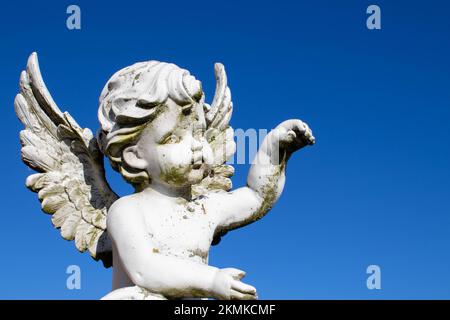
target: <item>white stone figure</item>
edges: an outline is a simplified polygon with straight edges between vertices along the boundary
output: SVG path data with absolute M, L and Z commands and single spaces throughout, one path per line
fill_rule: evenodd
M 137 63 L 119 71 L 109 80 L 100 96 L 98 116 L 101 126 L 96 137 L 87 129 L 82 129 L 67 112 L 62 113 L 51 97 L 41 77 L 36 54 L 32 53 L 28 61 L 27 70 L 22 72 L 20 80 L 20 91 L 15 100 L 15 111 L 26 129 L 20 132 L 23 162 L 40 173 L 30 175 L 26 181 L 27 187 L 38 194 L 43 210 L 52 215 L 52 222 L 65 240 L 74 240 L 77 249 L 82 252 L 87 250 L 94 259 L 103 261 L 106 267 L 113 266 L 113 291 L 103 299 L 153 299 L 186 298 L 257 299 L 255 288 L 240 281 L 246 273 L 234 268 L 219 268 L 208 265 L 208 254 L 211 244 L 217 243 L 226 232 L 246 225 L 263 217 L 278 199 L 284 187 L 286 162 L 292 153 L 303 147 L 314 143 L 314 137 L 306 124 L 299 120 L 285 120 L 267 135 L 248 174 L 247 186 L 231 191 L 231 178 L 234 168 L 224 163 L 235 151 L 232 129 L 229 125 L 233 107 L 224 67 L 220 64 L 215 65 L 217 88 L 211 107 L 205 103 L 201 83 L 183 69 L 171 64 L 154 61 Z M 103 155 L 108 157 L 112 166 L 135 188 L 135 193 L 119 199 L 106 182 L 103 164 Z

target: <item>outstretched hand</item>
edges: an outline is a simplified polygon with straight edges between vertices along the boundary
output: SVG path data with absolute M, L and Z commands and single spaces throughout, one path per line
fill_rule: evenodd
M 290 119 L 292 120 L 287 120 L 278 125 L 275 130 L 276 130 L 278 137 L 280 148 L 285 150 L 291 153 L 296 151 L 308 145 L 312 145 L 315 143 L 315 139 L 313 135 L 311 130 L 308 125 L 300 120 L 296 119 Z

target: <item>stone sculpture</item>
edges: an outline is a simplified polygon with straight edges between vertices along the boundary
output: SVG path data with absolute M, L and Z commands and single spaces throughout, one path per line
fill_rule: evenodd
M 90 130 L 81 128 L 67 112 L 61 112 L 47 90 L 40 73 L 37 56 L 34 52 L 20 78 L 20 91 L 15 100 L 15 110 L 25 129 L 20 132 L 23 162 L 39 173 L 30 175 L 26 181 L 27 187 L 38 194 L 43 210 L 51 215 L 52 222 L 65 240 L 74 240 L 76 248 L 81 252 L 88 251 L 95 260 L 102 260 L 106 268 L 113 265 L 113 291 L 103 299 L 158 299 L 181 298 L 253 299 L 258 297 L 255 288 L 240 281 L 246 273 L 234 268 L 219 268 L 208 265 L 208 253 L 211 245 L 216 244 L 225 233 L 253 222 L 264 216 L 278 199 L 284 186 L 286 163 L 292 153 L 303 147 L 314 143 L 314 138 L 308 126 L 300 120 L 285 120 L 267 135 L 259 150 L 248 175 L 247 186 L 232 191 L 231 180 L 234 170 L 226 161 L 235 153 L 233 130 L 229 125 L 233 107 L 224 67 L 218 62 L 215 66 L 217 88 L 211 106 L 206 103 L 200 82 L 187 71 L 172 64 L 155 61 L 137 63 L 119 71 L 109 80 L 100 96 L 98 115 L 101 126 L 95 137 Z M 103 164 L 104 155 L 108 158 L 111 164 L 135 189 L 135 193 L 119 198 L 111 189 L 106 180 Z

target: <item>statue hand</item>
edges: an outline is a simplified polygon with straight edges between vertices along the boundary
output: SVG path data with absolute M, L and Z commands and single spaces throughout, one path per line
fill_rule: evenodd
M 287 120 L 278 125 L 275 130 L 278 136 L 280 148 L 284 149 L 291 153 L 296 151 L 308 145 L 312 145 L 315 143 L 315 139 L 313 135 L 311 130 L 308 125 L 300 120 L 296 119 Z
M 223 269 L 218 269 L 214 278 L 213 286 L 213 290 L 214 298 L 221 299 L 230 300 L 228 299 L 237 300 L 252 300 L 257 299 L 256 289 L 252 286 L 239 281 L 245 276 L 245 272 L 234 268 L 225 268 Z

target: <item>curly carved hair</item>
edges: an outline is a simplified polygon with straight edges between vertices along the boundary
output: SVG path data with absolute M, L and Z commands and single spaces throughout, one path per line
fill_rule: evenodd
M 203 94 L 200 81 L 196 80 L 188 71 L 173 64 L 156 61 L 148 61 L 134 64 L 118 71 L 111 77 L 103 89 L 99 99 L 98 119 L 101 125 L 97 138 L 101 151 L 109 158 L 112 168 L 120 173 L 126 181 L 130 183 L 136 188 L 149 183 L 151 178 L 146 171 L 130 167 L 123 159 L 123 151 L 126 147 L 135 144 L 143 130 L 156 116 L 169 97 L 181 106 L 187 105 L 200 100 Z

